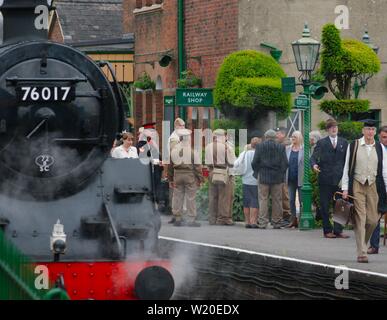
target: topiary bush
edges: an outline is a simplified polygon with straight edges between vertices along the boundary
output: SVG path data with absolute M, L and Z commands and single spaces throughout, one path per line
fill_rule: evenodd
M 351 99 L 352 83 L 355 78 L 363 74 L 367 74 L 370 78 L 374 74 L 380 71 L 381 65 L 380 61 L 377 55 L 369 46 L 358 40 L 352 39 L 341 40 L 340 31 L 332 24 L 328 24 L 324 26 L 322 33 L 322 40 L 323 48 L 321 56 L 321 72 L 327 80 L 330 91 L 334 94 L 337 99 Z
M 348 140 L 348 141 L 352 141 L 361 137 L 362 133 L 363 123 L 359 122 L 349 121 L 343 121 L 345 122 L 341 122 L 338 124 L 339 132 L 340 136 L 341 136 Z
M 252 109 L 258 105 L 260 105 L 260 111 L 266 111 L 272 110 L 278 112 L 278 113 L 287 115 L 291 110 L 290 95 L 282 94 L 281 79 L 261 78 L 240 78 L 233 81 L 230 91 L 230 103 L 235 106 L 241 108 L 248 108 Z
M 337 116 L 344 115 L 350 113 L 360 113 L 368 111 L 370 103 L 369 100 L 326 100 L 320 103 L 320 110 L 325 112 L 332 116 Z
M 282 93 L 280 79 L 287 76 L 279 64 L 269 55 L 253 50 L 244 50 L 233 53 L 226 57 L 220 68 L 218 73 L 214 90 L 214 105 L 221 110 L 223 114 L 229 117 L 243 119 L 248 126 L 253 124 L 255 119 L 262 116 L 262 112 L 270 110 L 276 111 L 282 114 L 289 114 L 291 107 L 290 93 Z

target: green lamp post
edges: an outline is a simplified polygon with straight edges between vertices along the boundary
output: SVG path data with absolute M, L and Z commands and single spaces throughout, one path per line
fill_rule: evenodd
M 303 95 L 307 97 L 308 102 L 303 105 L 304 113 L 304 180 L 302 189 L 302 211 L 300 217 L 299 230 L 309 230 L 314 228 L 315 220 L 312 214 L 312 187 L 310 181 L 310 149 L 309 134 L 311 127 L 311 99 L 315 92 L 311 80 L 311 76 L 316 66 L 318 59 L 320 47 L 320 42 L 312 38 L 307 22 L 305 23 L 302 38 L 292 43 L 292 47 L 296 62 L 298 71 L 301 72 L 300 80 L 302 80 L 303 91 Z

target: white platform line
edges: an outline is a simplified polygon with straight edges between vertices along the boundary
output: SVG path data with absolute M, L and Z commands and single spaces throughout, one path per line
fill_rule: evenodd
M 363 270 L 346 267 L 342 265 L 333 265 L 317 262 L 306 260 L 288 257 L 270 254 L 259 252 L 252 251 L 239 248 L 229 247 L 193 241 L 185 240 L 170 237 L 160 236 L 158 237 L 161 239 L 169 240 L 183 243 L 203 246 L 222 249 L 237 252 L 241 252 L 249 254 L 256 255 L 278 259 L 313 265 L 329 268 L 341 270 L 345 269 L 349 271 L 354 272 L 360 273 L 368 275 L 372 275 L 380 277 L 387 278 L 387 274 L 380 273 Z

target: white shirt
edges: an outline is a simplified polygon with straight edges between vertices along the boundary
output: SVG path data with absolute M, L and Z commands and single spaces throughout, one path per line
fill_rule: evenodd
M 236 169 L 240 169 L 241 171 L 242 172 L 238 172 L 242 175 L 242 183 L 246 185 L 252 185 L 257 186 L 257 179 L 254 178 L 253 174 L 254 172 L 251 164 L 253 160 L 255 152 L 255 149 L 251 150 L 245 151 L 242 152 L 234 163 L 234 168 Z
M 133 146 L 129 147 L 128 151 L 127 152 L 122 144 L 121 146 L 114 148 L 112 152 L 112 157 L 115 158 L 121 159 L 126 158 L 138 158 L 137 149 L 134 147 Z
M 348 171 L 349 169 L 350 147 L 350 145 L 348 145 L 346 156 L 345 164 L 343 172 L 342 181 L 342 190 L 344 191 L 348 191 L 349 177 Z M 387 151 L 383 144 L 381 144 L 383 152 L 383 156 L 382 173 L 384 181 L 386 188 L 386 192 L 387 190 Z M 375 142 L 371 145 L 366 145 L 367 149 L 368 156 L 369 156 L 371 152 L 373 147 L 375 147 Z M 359 139 L 359 144 L 361 145 L 365 145 L 365 140 L 364 135 L 363 137 Z
M 329 136 L 332 146 L 337 146 L 337 136 L 335 137 L 331 137 Z

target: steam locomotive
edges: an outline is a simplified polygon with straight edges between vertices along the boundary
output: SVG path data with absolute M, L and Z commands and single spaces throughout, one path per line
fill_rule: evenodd
M 50 280 L 66 290 L 71 299 L 169 299 L 175 290 L 168 260 L 159 259 L 157 254 L 158 234 L 161 223 L 160 217 L 155 208 L 152 163 L 145 164 L 137 159 L 113 159 L 109 157 L 111 146 L 117 132 L 123 130 L 124 118 L 122 97 L 117 81 L 109 82 L 101 69 L 106 63 L 97 64 L 81 52 L 69 46 L 47 41 L 47 29 L 36 28 L 36 7 L 42 5 L 50 9 L 51 1 L 33 0 L 4 0 L 0 9 L 3 16 L 4 34 L 0 54 L 0 226 L 7 238 L 38 264 L 48 267 Z

